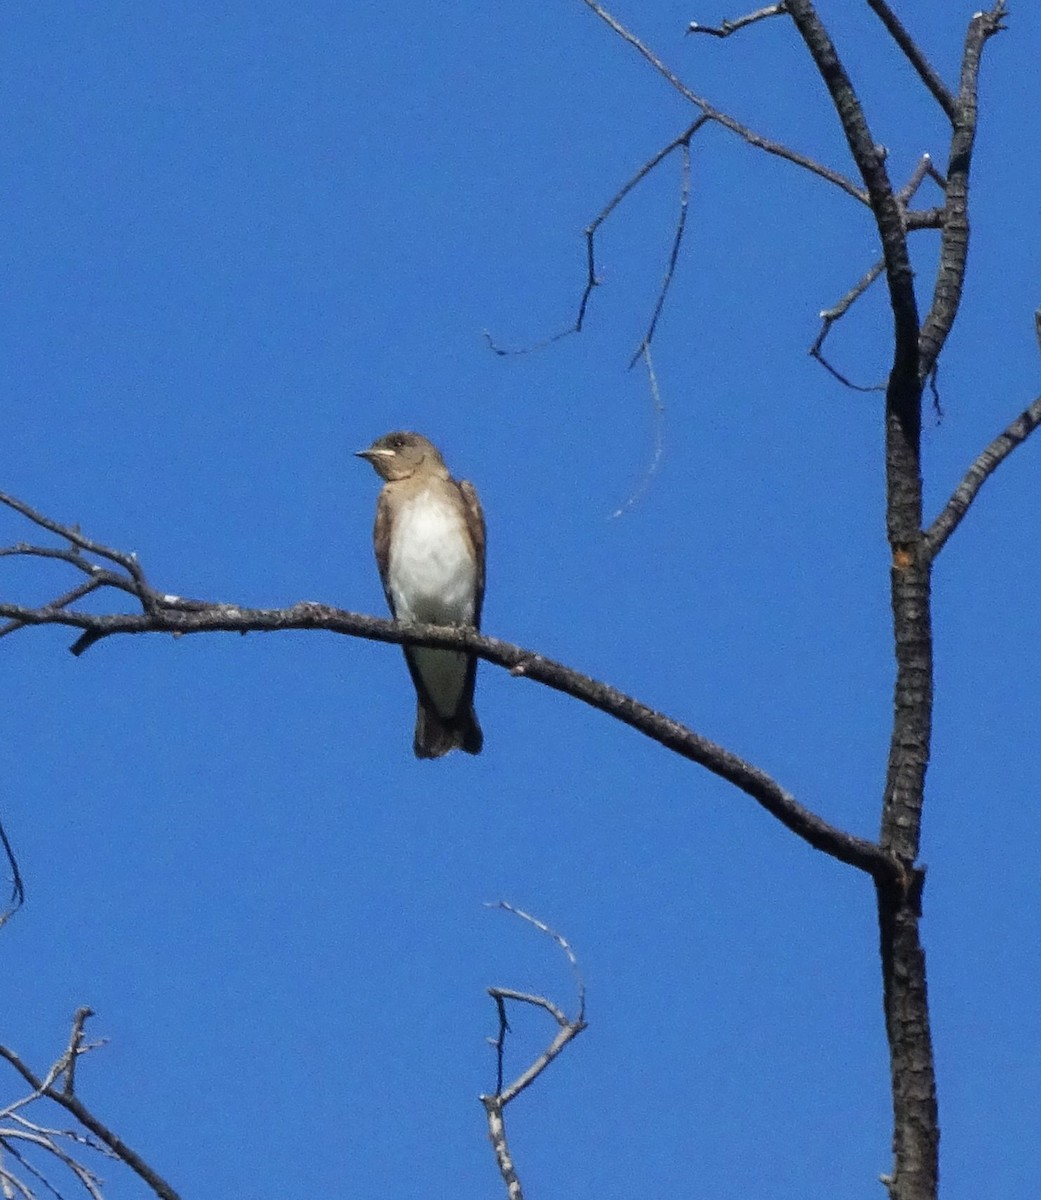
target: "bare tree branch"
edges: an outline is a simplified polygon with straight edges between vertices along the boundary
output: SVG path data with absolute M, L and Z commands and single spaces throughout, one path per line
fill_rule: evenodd
M 0 1145 L 53 1196 L 61 1195 L 43 1170 L 31 1163 L 12 1143 L 19 1140 L 48 1154 L 68 1169 L 93 1200 L 102 1200 L 97 1176 L 62 1145 L 63 1140 L 103 1153 L 124 1163 L 146 1183 L 160 1200 L 180 1200 L 173 1188 L 92 1113 L 74 1093 L 75 1064 L 78 1057 L 101 1044 L 84 1042 L 84 1026 L 92 1011 L 82 1007 L 74 1015 L 68 1046 L 42 1078 L 38 1077 L 13 1050 L 0 1044 L 0 1059 L 7 1061 L 32 1089 L 31 1093 L 0 1109 L 0 1119 L 7 1118 L 14 1122 L 12 1127 L 0 1130 Z M 52 1101 L 71 1114 L 93 1138 L 74 1130 L 51 1129 L 26 1119 L 20 1110 L 41 1099 Z M 0 1164 L 0 1183 L 12 1188 L 26 1200 L 33 1200 L 35 1192 Z
M 954 491 L 944 508 L 926 532 L 925 540 L 929 555 L 935 558 L 964 517 L 984 484 L 1002 462 L 1041 425 L 1041 396 L 1039 396 L 1000 434 L 980 453 Z
M 636 504 L 643 497 L 660 467 L 664 453 L 664 424 L 665 408 L 661 398 L 660 388 L 649 343 L 643 347 L 642 356 L 647 370 L 649 391 L 652 407 L 651 412 L 653 445 L 650 461 L 642 476 L 625 501 L 610 515 L 610 519 L 617 519 Z
M 828 33 L 809 0 L 789 0 L 787 10 L 795 23 L 830 94 L 852 154 L 866 186 L 870 204 L 878 225 L 895 321 L 895 361 L 897 366 L 912 362 L 917 366 L 918 315 L 913 288 L 913 276 L 907 252 L 905 233 L 899 205 L 886 170 L 884 153 L 873 139 L 859 100 Z
M 513 1163 L 507 1140 L 504 1119 L 504 1108 L 540 1076 L 572 1040 L 587 1027 L 585 1019 L 585 988 L 574 952 L 565 938 L 538 919 L 504 901 L 487 907 L 496 907 L 517 916 L 554 940 L 566 955 L 575 978 L 579 1010 L 573 1019 L 545 996 L 492 986 L 488 991 L 496 1006 L 499 1025 L 497 1036 L 492 1042 L 496 1052 L 497 1088 L 493 1095 L 480 1095 L 500 1173 L 506 1186 L 508 1200 L 523 1200 L 523 1191 Z M 509 1031 L 506 1008 L 507 1001 L 540 1008 L 551 1016 L 559 1028 L 551 1042 L 508 1086 L 504 1086 L 504 1052 L 506 1035 Z
M 830 182 L 864 205 L 868 202 L 867 194 L 843 175 L 751 129 L 689 89 L 653 51 L 594 0 L 581 1 L 635 50 L 682 95 L 698 108 L 712 121 L 719 124 L 751 145 L 768 153 L 782 158 Z
M 595 264 L 595 237 L 602 225 L 633 189 L 676 149 L 683 148 L 684 162 L 681 190 L 681 208 L 671 263 L 674 268 L 685 221 L 689 191 L 689 148 L 692 138 L 710 119 L 702 115 L 679 135 L 654 154 L 623 186 L 584 230 L 586 248 L 587 278 L 579 303 L 575 323 L 542 341 L 527 347 L 511 348 L 499 346 L 486 330 L 484 337 L 489 348 L 499 356 L 516 356 L 535 352 L 582 331 L 591 294 L 600 283 Z M 653 333 L 673 273 L 669 269 L 645 343 Z M 639 358 L 644 343 L 640 344 L 630 366 Z
M 931 156 L 927 153 L 923 153 L 919 161 L 904 187 L 897 192 L 897 198 L 904 206 L 911 200 L 927 177 L 937 184 L 941 191 L 946 192 L 946 181 L 935 168 Z
M 822 323 L 821 328 L 809 352 L 830 374 L 846 387 L 859 392 L 885 392 L 885 384 L 867 386 L 854 383 L 838 370 L 823 354 L 823 345 L 834 324 L 843 317 L 856 300 L 860 298 L 883 272 L 885 268 L 884 260 L 878 260 L 864 275 L 832 308 L 821 311 L 820 316 Z
M 940 264 L 937 272 L 932 304 L 921 329 L 919 370 L 923 379 L 929 374 L 937 360 L 953 325 L 961 300 L 969 242 L 968 191 L 970 170 L 977 126 L 977 100 L 979 71 L 983 47 L 990 38 L 1002 30 L 1005 13 L 1004 0 L 999 0 L 990 11 L 976 13 L 970 21 L 964 47 L 959 88 L 954 116 L 946 183 L 946 205 L 941 239 Z
M 720 38 L 724 38 L 758 21 L 782 14 L 786 11 L 784 0 L 770 5 L 748 14 L 737 18 L 723 20 L 720 25 L 715 27 L 703 25 L 695 21 L 691 21 L 686 29 L 687 34 L 699 33 L 706 34 Z
M 910 231 L 915 231 L 921 229 L 941 230 L 943 226 L 944 209 L 935 207 L 930 209 L 920 210 L 909 210 L 906 214 L 906 228 Z
M 156 596 L 148 584 L 134 555 L 103 546 L 84 537 L 76 527 L 61 524 L 41 514 L 11 495 L 0 493 L 0 503 L 18 512 L 33 523 L 68 540 L 77 550 L 88 552 L 107 559 L 123 569 L 130 578 L 129 582 L 120 585 L 140 598 L 143 606 L 147 611 Z M 96 567 L 84 567 L 77 563 L 75 552 L 57 553 L 46 550 L 34 551 L 30 548 L 8 548 L 7 553 L 37 553 L 42 556 L 60 557 L 73 563 L 94 577 L 100 569 Z
M 690 151 L 689 140 L 681 144 L 682 154 L 682 170 L 679 212 L 672 247 L 663 280 L 648 330 L 629 363 L 630 370 L 649 348 L 665 303 L 675 270 L 685 230 L 690 191 Z
M 891 597 L 897 669 L 894 687 L 894 711 L 879 843 L 901 861 L 902 879 L 877 882 L 883 996 L 892 1083 L 894 1168 L 887 1180 L 891 1200 L 935 1200 L 939 1168 L 935 1068 L 927 999 L 925 958 L 919 931 L 922 874 L 913 866 L 918 856 L 925 780 L 931 742 L 933 682 L 930 559 L 922 544 L 921 406 L 923 382 L 935 360 L 921 370 L 918 312 L 901 203 L 892 188 L 881 149 L 874 142 L 858 97 L 811 0 L 788 0 L 788 9 L 831 96 L 851 152 L 868 190 L 882 248 L 894 328 L 893 357 L 885 402 L 886 524 L 892 556 Z
M 956 121 L 956 106 L 954 98 L 918 46 L 905 29 L 895 14 L 884 0 L 867 0 L 869 6 L 879 17 L 894 40 L 923 82 L 952 122 Z
M 784 159 L 835 185 L 862 204 L 869 203 L 868 193 L 840 173 L 751 129 L 689 89 L 654 52 L 594 0 L 582 1 L 617 34 L 633 47 L 689 101 L 702 110 L 702 116 L 679 135 L 654 154 L 622 187 L 585 230 L 587 275 L 574 324 L 528 346 L 512 347 L 500 345 L 487 330 L 483 335 L 490 350 L 503 357 L 529 354 L 541 350 L 582 331 L 592 292 L 601 283 L 595 265 L 595 236 L 600 227 L 635 187 L 676 149 L 682 148 L 684 163 L 681 209 L 668 270 L 652 318 L 650 330 L 633 356 L 630 367 L 640 358 L 644 345 L 649 344 L 661 313 L 676 264 L 685 224 L 689 191 L 690 141 L 706 122 L 717 123 L 756 148 Z M 785 4 L 776 4 L 735 22 L 724 22 L 724 26 L 743 27 L 753 21 L 786 12 Z M 915 217 L 924 226 L 937 227 L 940 218 L 933 212 L 924 218 Z M 697 32 L 714 32 L 698 26 Z
M 121 634 L 168 633 L 176 636 L 220 632 L 250 633 L 318 629 L 380 642 L 467 650 L 492 663 L 579 700 L 619 720 L 739 788 L 811 846 L 872 875 L 891 876 L 895 862 L 875 844 L 834 827 L 802 805 L 766 773 L 676 721 L 613 688 L 536 653 L 465 628 L 402 624 L 307 601 L 285 609 L 252 609 L 232 604 L 213 603 L 160 594 L 142 582 L 153 602 L 144 612 L 99 614 L 46 605 L 39 608 L 0 602 L 0 617 L 27 626 L 56 625 L 83 631 L 70 649 L 78 655 L 102 639 Z M 38 523 L 63 537 L 66 528 L 0 492 L 0 500 Z M 117 562 L 119 552 L 99 546 L 95 553 Z M 135 561 L 138 579 L 144 579 Z
M 18 910 L 24 902 L 25 894 L 24 884 L 12 846 L 2 822 L 0 822 L 0 845 L 3 849 L 11 874 L 11 894 L 7 906 L 0 915 L 0 928 L 4 925 Z
M 837 369 L 823 353 L 823 346 L 833 326 L 870 287 L 886 268 L 884 259 L 875 263 L 865 274 L 833 307 L 819 313 L 823 324 L 809 352 L 834 378 L 849 389 L 864 393 L 885 392 L 885 384 L 863 385 L 855 383 Z M 907 182 L 895 195 L 903 215 L 905 230 L 942 227 L 944 209 L 935 209 L 913 213 L 907 212 L 907 206 L 926 178 L 931 178 L 943 188 L 945 182 L 936 171 L 928 154 L 923 154 Z

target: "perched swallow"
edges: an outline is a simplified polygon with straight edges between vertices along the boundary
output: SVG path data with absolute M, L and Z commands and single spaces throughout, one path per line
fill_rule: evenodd
M 357 454 L 368 461 L 385 482 L 379 496 L 374 529 L 374 554 L 389 606 L 396 621 L 479 627 L 485 583 L 485 522 L 473 484 L 452 479 L 439 451 L 427 438 L 412 432 L 392 432 Z M 418 699 L 413 751 L 418 758 L 439 758 L 456 747 L 476 756 L 484 739 L 473 708 L 477 657 L 463 652 L 405 646 L 404 651 Z

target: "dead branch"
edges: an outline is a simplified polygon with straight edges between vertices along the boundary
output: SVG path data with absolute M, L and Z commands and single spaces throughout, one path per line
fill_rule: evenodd
M 967 30 L 957 97 L 952 95 L 884 0 L 868 0 L 896 44 L 953 124 L 946 178 L 923 156 L 906 186 L 896 191 L 888 175 L 886 149 L 874 140 L 857 93 L 812 0 L 787 0 L 709 31 L 722 38 L 758 20 L 785 12 L 794 24 L 828 92 L 864 188 L 802 161 L 785 147 L 760 146 L 828 179 L 870 208 L 877 227 L 882 257 L 833 308 L 820 314 L 824 324 L 811 352 L 842 382 L 854 386 L 823 358 L 822 345 L 832 325 L 884 273 L 893 320 L 893 356 L 885 392 L 886 527 L 892 554 L 891 592 L 896 670 L 894 708 L 879 845 L 900 866 L 896 872 L 876 875 L 885 1018 L 892 1078 L 894 1170 L 884 1180 L 892 1200 L 935 1200 L 938 1176 L 938 1128 L 934 1063 L 926 990 L 925 958 L 919 930 L 924 872 L 917 866 L 926 773 L 931 741 L 933 668 L 930 593 L 932 560 L 991 472 L 1041 421 L 1041 397 L 979 457 L 930 531 L 922 531 L 921 433 L 923 394 L 929 385 L 939 412 L 935 380 L 938 358 L 960 305 L 968 241 L 968 181 L 977 121 L 977 86 L 983 45 L 1004 26 L 1005 0 L 972 17 Z M 714 108 L 685 85 L 653 51 L 594 0 L 582 2 L 704 115 L 757 146 L 756 135 Z M 931 227 L 941 231 L 940 261 L 931 307 L 921 324 L 907 240 L 910 231 Z M 944 190 L 944 207 L 909 212 L 908 203 L 926 177 Z M 523 661 L 511 668 L 515 674 L 528 671 Z M 1036 319 L 1041 344 L 1041 312 Z
M 647 333 L 631 359 L 629 364 L 630 370 L 649 348 L 665 303 L 675 270 L 685 230 L 690 191 L 690 149 L 689 139 L 681 144 L 682 152 L 682 170 L 679 212 L 672 247 L 663 280 Z
M 916 43 L 884 0 L 868 0 L 868 5 L 878 16 L 923 83 L 953 123 L 956 119 L 956 106 L 954 98 Z
M 935 558 L 964 517 L 984 484 L 1003 461 L 1041 425 L 1041 396 L 1039 396 L 1000 434 L 979 454 L 955 489 L 944 508 L 925 533 L 925 542 L 930 558 Z
M 4 925 L 18 910 L 24 902 L 25 894 L 24 884 L 12 846 L 2 822 L 0 822 L 0 842 L 9 867 L 11 872 L 11 893 L 7 906 L 0 914 L 0 928 Z
M 604 8 L 593 0 L 581 0 L 585 5 L 614 32 L 637 51 L 676 90 L 699 109 L 711 121 L 720 125 L 754 147 L 781 158 L 826 180 L 863 204 L 868 204 L 868 194 L 842 174 L 802 154 L 751 129 L 688 88 L 663 61 L 640 39 L 626 28 Z
M 837 369 L 823 353 L 823 345 L 833 326 L 870 287 L 886 268 L 884 259 L 876 262 L 832 308 L 823 310 L 820 314 L 822 325 L 809 352 L 832 376 L 849 389 L 861 392 L 885 392 L 885 384 L 863 385 L 855 383 Z M 904 216 L 904 229 L 940 228 L 944 210 L 937 209 L 911 214 L 906 208 L 926 178 L 930 178 L 942 188 L 946 183 L 933 166 L 930 155 L 923 154 L 904 187 L 894 194 Z
M 706 26 L 692 20 L 685 29 L 687 34 L 699 33 L 724 38 L 754 23 L 775 16 L 783 14 L 785 10 L 784 0 L 743 16 L 732 19 L 726 19 L 718 26 Z
M 76 1154 L 85 1149 L 123 1163 L 137 1174 L 160 1200 L 179 1200 L 177 1193 L 140 1157 L 107 1128 L 75 1094 L 75 1066 L 79 1057 L 103 1044 L 84 1040 L 85 1023 L 93 1014 L 89 1008 L 81 1008 L 75 1013 L 67 1047 L 42 1078 L 37 1076 L 13 1050 L 0 1044 L 0 1058 L 9 1063 L 32 1090 L 0 1109 L 0 1120 L 11 1124 L 0 1128 L 0 1147 L 47 1195 L 62 1196 L 45 1167 L 27 1157 L 27 1151 L 31 1149 L 64 1167 L 93 1200 L 102 1200 L 99 1178 Z M 42 1100 L 51 1101 L 70 1113 L 86 1133 L 78 1129 L 58 1129 L 30 1120 L 23 1111 Z M 0 1156 L 0 1188 L 5 1197 L 21 1196 L 23 1200 L 35 1200 L 39 1194 L 29 1182 L 6 1165 Z
M 651 459 L 641 478 L 623 503 L 610 515 L 610 519 L 617 519 L 636 504 L 643 497 L 660 467 L 664 454 L 664 424 L 665 408 L 661 398 L 660 388 L 654 366 L 649 343 L 643 347 L 642 355 L 648 374 L 648 383 L 652 407 L 651 413 L 653 436 Z
M 707 123 L 708 117 L 702 116 L 658 151 L 633 174 L 584 230 L 586 253 L 587 276 L 574 323 L 546 339 L 526 347 L 510 348 L 499 345 L 486 330 L 484 336 L 488 347 L 499 356 L 517 356 L 535 352 L 582 331 L 589 302 L 593 291 L 601 282 L 596 270 L 595 259 L 595 240 L 599 229 L 623 200 L 663 161 L 677 149 L 683 148 L 684 160 L 681 189 L 681 208 L 670 266 L 653 317 L 650 330 L 630 363 L 630 368 L 639 357 L 644 345 L 653 334 L 673 272 L 685 222 L 689 192 L 690 158 L 690 143 L 695 134 Z
M 573 1019 L 546 997 L 509 988 L 491 987 L 487 992 L 497 1007 L 498 1032 L 492 1043 L 496 1052 L 496 1068 L 497 1084 L 495 1094 L 479 1096 L 485 1110 L 489 1132 L 500 1173 L 506 1186 L 508 1200 L 523 1200 L 523 1191 L 510 1154 L 505 1128 L 504 1111 L 507 1105 L 535 1081 L 562 1052 L 566 1046 L 587 1027 L 585 1019 L 585 988 L 574 952 L 565 938 L 538 919 L 504 901 L 490 905 L 517 916 L 554 940 L 566 955 L 576 982 L 578 1012 Z M 506 1036 L 509 1031 L 506 1006 L 507 1002 L 527 1004 L 547 1012 L 558 1026 L 558 1031 L 544 1050 L 508 1085 L 504 1085 L 504 1057 Z
M 612 687 L 534 652 L 466 628 L 402 624 L 307 601 L 282 609 L 253 609 L 233 604 L 192 600 L 152 590 L 134 557 L 134 575 L 124 577 L 118 590 L 135 595 L 143 611 L 100 614 L 49 604 L 37 607 L 0 602 L 0 618 L 19 623 L 21 628 L 54 625 L 82 631 L 70 649 L 77 656 L 107 637 L 161 632 L 177 636 L 221 632 L 245 633 L 321 630 L 374 641 L 470 651 L 486 661 L 568 695 L 607 714 L 738 787 L 809 845 L 873 876 L 889 877 L 896 863 L 875 844 L 836 828 L 802 805 L 765 772 L 689 728 Z M 63 538 L 68 528 L 0 492 L 0 501 Z M 92 552 L 111 561 L 130 560 L 129 556 L 91 541 Z
M 906 206 L 914 196 L 926 178 L 930 178 L 939 188 L 944 193 L 946 189 L 946 179 L 936 170 L 931 157 L 928 153 L 923 153 L 919 161 L 904 187 L 897 192 L 897 198 L 900 203 Z
M 861 392 L 885 392 L 885 385 L 860 385 L 851 381 L 835 367 L 823 354 L 823 345 L 830 332 L 833 325 L 844 316 L 849 309 L 870 287 L 884 271 L 885 265 L 883 260 L 878 260 L 862 277 L 832 308 L 821 311 L 820 316 L 822 323 L 821 328 L 809 352 L 830 374 L 846 387 Z
M 933 670 L 929 559 L 920 553 L 922 506 L 921 445 L 922 379 L 920 368 L 918 311 L 902 207 L 889 179 L 884 155 L 872 135 L 860 101 L 834 45 L 811 0 L 788 0 L 788 10 L 828 91 L 855 163 L 866 185 L 881 244 L 893 321 L 893 356 L 885 402 L 886 525 L 893 559 L 891 599 L 897 668 L 894 686 L 894 715 L 883 803 L 880 841 L 903 865 L 903 878 L 897 886 L 877 885 L 884 1006 L 892 1083 L 894 1164 L 890 1186 L 891 1200 L 935 1200 L 939 1139 L 934 1060 L 927 1002 L 925 959 L 919 936 L 920 890 L 914 865 L 918 855 L 925 779 L 931 734 Z
M 950 332 L 960 306 L 969 243 L 968 192 L 970 170 L 977 127 L 978 80 L 983 48 L 990 39 L 1006 27 L 1002 23 L 1006 14 L 1005 0 L 999 0 L 990 11 L 976 13 L 970 20 L 964 46 L 959 87 L 952 118 L 953 131 L 950 145 L 945 194 L 945 211 L 941 237 L 940 262 L 936 277 L 932 304 L 921 329 L 919 370 L 924 380 L 936 362 Z

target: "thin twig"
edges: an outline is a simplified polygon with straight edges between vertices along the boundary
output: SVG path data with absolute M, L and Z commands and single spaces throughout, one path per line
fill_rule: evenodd
M 90 1013 L 85 1009 L 79 1009 L 75 1016 L 69 1046 L 60 1058 L 53 1064 L 44 1078 L 39 1078 L 14 1051 L 0 1044 L 0 1057 L 10 1063 L 37 1095 L 51 1100 L 73 1115 L 80 1124 L 97 1138 L 117 1158 L 137 1174 L 152 1190 L 160 1200 L 181 1200 L 175 1190 L 134 1151 L 102 1123 L 80 1099 L 69 1090 L 53 1086 L 56 1079 L 64 1073 L 68 1084 L 68 1062 L 70 1053 L 78 1053 L 85 1049 L 82 1044 L 83 1025 Z
M 723 20 L 719 26 L 713 27 L 700 24 L 696 21 L 691 21 L 686 30 L 686 34 L 699 33 L 706 34 L 720 38 L 725 38 L 738 31 L 758 21 L 782 14 L 786 11 L 784 0 L 780 1 L 738 18 Z
M 65 1200 L 64 1195 L 47 1177 L 44 1172 L 16 1149 L 11 1143 L 15 1137 L 41 1149 L 55 1158 L 67 1168 L 84 1188 L 92 1200 L 104 1200 L 100 1188 L 100 1179 L 83 1164 L 62 1148 L 56 1137 L 52 1136 L 8 1132 L 1 1140 L 7 1152 L 57 1200 Z M 23 1195 L 35 1200 L 31 1190 L 8 1173 L 7 1178 L 18 1186 Z
M 682 154 L 681 192 L 679 210 L 672 247 L 661 287 L 647 332 L 629 363 L 630 370 L 650 346 L 672 282 L 685 230 L 690 194 L 690 148 L 689 139 L 681 144 Z
M 609 519 L 617 519 L 639 502 L 646 493 L 661 464 L 664 454 L 664 423 L 665 409 L 661 396 L 649 343 L 644 346 L 642 354 L 648 373 L 648 383 L 652 405 L 651 416 L 652 420 L 653 444 L 651 460 L 641 478 L 621 506 L 612 513 Z
M 494 341 L 489 332 L 485 331 L 484 336 L 488 347 L 499 356 L 515 356 L 528 354 L 544 349 L 565 338 L 582 331 L 589 301 L 593 291 L 601 282 L 595 267 L 595 238 L 601 226 L 633 189 L 676 149 L 683 147 L 688 160 L 684 176 L 689 179 L 689 145 L 692 138 L 710 119 L 703 115 L 658 151 L 634 173 L 601 210 L 584 231 L 587 273 L 585 285 L 578 305 L 576 319 L 572 325 L 541 341 L 526 347 L 512 348 L 502 346 Z
M 0 503 L 11 508 L 42 528 L 65 538 L 75 547 L 108 559 L 124 569 L 130 575 L 136 586 L 135 591 L 147 612 L 154 594 L 146 580 L 135 555 L 111 549 L 84 537 L 75 527 L 63 524 L 46 517 L 14 497 L 0 492 Z
M 868 204 L 868 192 L 840 173 L 782 144 L 764 136 L 733 118 L 687 87 L 654 52 L 594 0 L 582 1 L 617 34 L 633 47 L 689 101 L 701 110 L 702 116 L 680 135 L 654 154 L 623 186 L 584 231 L 586 242 L 586 277 L 575 320 L 571 325 L 545 338 L 525 346 L 513 347 L 502 345 L 486 330 L 483 335 L 488 348 L 501 357 L 525 355 L 545 349 L 568 337 L 581 332 L 593 291 L 601 282 L 596 270 L 595 255 L 595 239 L 597 231 L 629 193 L 674 150 L 683 146 L 685 180 L 689 173 L 689 147 L 691 138 L 707 122 L 717 123 L 755 148 L 788 161 L 835 185 L 862 204 Z M 684 200 L 670 267 L 645 342 L 649 341 L 661 312 L 675 265 L 686 215 L 686 200 Z M 786 6 L 778 4 L 742 20 L 742 24 L 784 11 Z M 634 354 L 630 367 L 639 359 L 643 344 Z
M 952 123 L 956 120 L 957 105 L 953 96 L 916 43 L 884 0 L 867 0 L 869 6 L 878 16 L 925 86 L 930 91 Z
M 12 884 L 11 894 L 8 905 L 0 915 L 0 928 L 4 925 L 24 903 L 25 897 L 24 884 L 12 846 L 2 822 L 0 822 L 0 841 L 11 872 Z
M 932 368 L 927 377 L 926 384 L 928 386 L 934 414 L 938 423 L 943 420 L 944 414 L 938 385 L 939 363 L 934 363 Z
M 70 1096 L 74 1093 L 76 1063 L 78 1058 L 88 1047 L 84 1047 L 84 1030 L 86 1021 L 95 1014 L 91 1008 L 85 1006 L 78 1009 L 75 1014 L 66 1053 L 65 1078 L 63 1090 L 65 1095 Z
M 832 376 L 849 389 L 864 393 L 886 391 L 885 384 L 867 386 L 854 383 L 837 369 L 823 354 L 823 345 L 833 326 L 882 274 L 885 268 L 884 260 L 879 260 L 865 274 L 832 308 L 820 311 L 822 326 L 815 341 L 808 353 L 821 364 Z
M 28 1175 L 32 1176 L 56 1200 L 65 1200 L 64 1194 L 55 1187 L 41 1170 L 12 1144 L 12 1137 L 8 1135 L 0 1139 L 0 1143 L 6 1151 Z M 22 1139 L 34 1144 L 61 1161 L 66 1157 L 53 1139 L 26 1137 Z M 10 1183 L 25 1200 L 36 1200 L 36 1194 L 29 1187 L 6 1169 L 0 1177 Z M 103 1200 L 98 1191 L 91 1191 L 88 1187 L 88 1194 L 95 1200 Z M 12 1194 L 5 1190 L 5 1199 Z
M 490 902 L 486 907 L 496 908 L 514 915 L 528 923 L 553 940 L 567 957 L 575 983 L 578 1003 L 578 1019 L 584 1019 L 586 996 L 586 989 L 576 956 L 570 944 L 563 936 L 539 919 L 504 900 Z
M 931 156 L 927 153 L 923 153 L 921 158 L 905 185 L 896 194 L 897 200 L 906 206 L 917 192 L 921 185 L 927 177 L 937 184 L 942 192 L 946 187 L 946 181 L 935 168 Z
M 782 158 L 830 182 L 864 205 L 868 204 L 868 193 L 845 176 L 804 155 L 758 133 L 716 107 L 686 86 L 649 47 L 594 0 L 581 0 L 585 5 L 636 51 L 683 96 L 702 111 L 712 121 L 719 124 L 751 145 L 768 153 Z
M 51 603 L 48 607 L 65 608 L 104 586 L 122 586 L 113 574 L 112 578 L 107 580 L 99 578 L 92 579 L 68 591 Z M 0 626 L 0 639 L 25 627 L 17 621 L 12 621 Z

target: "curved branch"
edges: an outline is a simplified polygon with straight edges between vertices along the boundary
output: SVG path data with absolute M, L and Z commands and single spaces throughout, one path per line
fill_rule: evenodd
M 983 485 L 1001 463 L 1041 425 L 1041 395 L 981 452 L 953 493 L 942 511 L 925 533 L 925 543 L 930 557 L 935 558 L 964 517 Z
M 154 611 L 135 614 L 97 614 L 52 607 L 35 608 L 0 603 L 0 616 L 27 625 L 59 625 L 83 631 L 71 649 L 78 654 L 101 639 L 121 634 L 168 633 L 178 636 L 219 632 L 239 633 L 320 630 L 386 643 L 466 650 L 491 663 L 580 700 L 618 720 L 739 788 L 810 846 L 874 876 L 889 876 L 894 863 L 877 845 L 836 828 L 802 805 L 765 772 L 687 727 L 614 688 L 533 651 L 462 628 L 402 624 L 311 602 L 302 602 L 285 609 L 253 609 L 227 604 L 208 605 L 194 600 L 192 609 L 158 607 Z
M 958 94 L 955 109 L 946 185 L 946 202 L 941 240 L 940 259 L 931 307 L 921 330 L 921 359 L 919 369 L 923 379 L 930 374 L 952 328 L 960 303 L 966 266 L 969 241 L 968 197 L 969 177 L 977 126 L 977 104 L 978 78 L 983 47 L 989 39 L 1004 28 L 1002 23 L 1005 13 L 1004 0 L 1000 0 L 991 11 L 975 13 L 970 22 L 965 41 Z
M 70 650 L 77 656 L 102 639 L 119 634 L 168 633 L 178 636 L 217 632 L 268 632 L 316 629 L 388 643 L 468 650 L 485 660 L 571 696 L 605 712 L 744 791 L 786 827 L 816 849 L 885 881 L 900 873 L 894 859 L 879 846 L 834 827 L 802 805 L 765 772 L 668 717 L 609 686 L 526 649 L 482 635 L 470 628 L 401 624 L 306 601 L 285 609 L 250 609 L 228 603 L 210 603 L 157 592 L 147 584 L 136 558 L 84 538 L 78 531 L 47 518 L 20 500 L 0 491 L 0 503 L 27 517 L 33 523 L 107 560 L 122 565 L 128 577 L 112 585 L 135 594 L 143 612 L 106 614 L 80 612 L 56 601 L 38 608 L 0 602 L 0 616 L 18 627 L 56 625 L 82 630 Z M 8 551 L 36 557 L 38 548 L 22 543 Z M 75 567 L 88 570 L 75 554 Z

